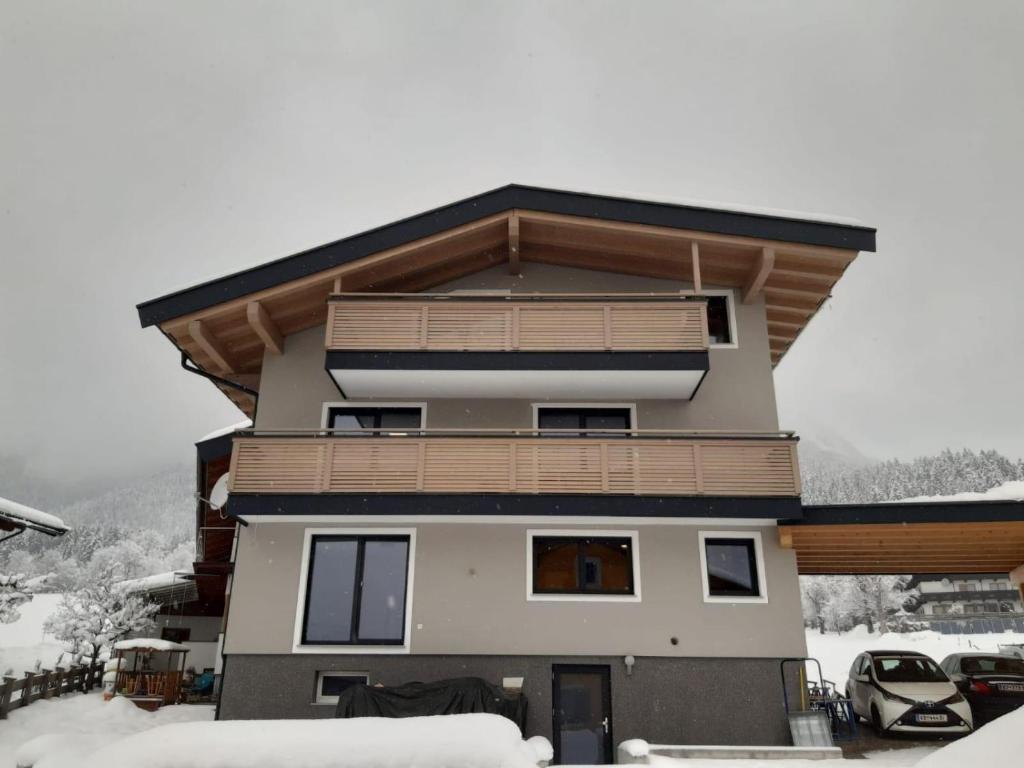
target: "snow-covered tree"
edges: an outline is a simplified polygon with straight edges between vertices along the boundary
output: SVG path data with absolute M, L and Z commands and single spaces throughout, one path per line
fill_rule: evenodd
M 45 624 L 44 629 L 65 644 L 74 662 L 79 662 L 85 657 L 96 658 L 100 652 L 131 633 L 144 631 L 154 626 L 153 616 L 160 607 L 137 593 L 130 593 L 119 583 L 123 578 L 123 570 L 115 565 L 104 568 L 93 583 L 64 595 L 55 614 Z
M 13 574 L 0 574 L 0 624 L 6 624 L 16 622 L 20 617 L 19 607 L 32 600 L 32 592 L 26 582 L 25 575 L 21 573 Z

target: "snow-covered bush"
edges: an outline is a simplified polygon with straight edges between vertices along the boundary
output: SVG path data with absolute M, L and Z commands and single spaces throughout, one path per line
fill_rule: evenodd
M 9 624 L 18 620 L 21 616 L 19 608 L 32 599 L 32 594 L 26 583 L 25 575 L 21 573 L 11 574 L 0 574 L 0 623 Z
M 64 595 L 55 614 L 44 625 L 44 630 L 65 644 L 74 664 L 86 657 L 94 659 L 118 640 L 132 633 L 144 631 L 154 626 L 153 616 L 159 608 L 157 604 L 149 602 L 144 595 L 129 592 L 120 582 L 120 574 L 112 564 L 98 574 L 96 582 Z

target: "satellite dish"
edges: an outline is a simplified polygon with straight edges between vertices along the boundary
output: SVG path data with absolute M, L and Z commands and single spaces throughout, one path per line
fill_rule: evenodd
M 228 486 L 230 475 L 227 472 L 218 479 L 211 492 L 209 502 L 210 506 L 215 510 L 220 510 L 227 504 L 229 496 Z

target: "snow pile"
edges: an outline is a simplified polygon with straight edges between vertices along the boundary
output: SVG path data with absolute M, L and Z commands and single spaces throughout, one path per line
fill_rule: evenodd
M 959 652 L 972 652 L 999 653 L 999 645 L 1024 642 L 1024 634 L 1018 633 L 955 635 L 946 635 L 933 631 L 925 631 L 899 634 L 890 632 L 885 634 L 868 633 L 864 625 L 859 625 L 851 631 L 840 634 L 830 633 L 823 635 L 812 629 L 806 631 L 808 655 L 820 661 L 825 678 L 836 683 L 841 693 L 844 689 L 851 664 L 859 653 L 870 650 L 901 650 L 925 653 L 939 664 L 948 655 Z M 809 667 L 809 674 L 816 679 L 817 671 L 812 663 Z
M 554 753 L 552 744 L 543 736 L 535 736 L 526 740 L 525 744 L 528 749 L 532 750 L 532 758 L 536 763 L 549 762 L 553 759 Z
M 218 429 L 202 437 L 196 442 L 200 443 L 230 434 L 238 430 L 249 429 L 252 427 L 252 421 L 247 419 L 246 420 L 229 426 Z
M 537 761 L 536 749 L 522 740 L 516 724 L 505 718 L 487 713 L 393 719 L 383 718 L 200 722 L 168 725 L 130 736 L 93 753 L 89 759 L 74 764 L 91 768 L 281 768 L 406 768 L 533 768 Z M 62 768 L 71 764 L 49 763 L 36 768 Z
M 192 580 L 190 572 L 170 571 L 140 578 L 127 580 L 119 582 L 117 586 L 129 592 L 141 592 L 188 582 Z
M 649 756 L 650 748 L 649 744 L 645 740 L 639 739 L 630 739 L 619 744 L 618 749 L 633 758 L 643 758 Z
M 963 492 L 949 495 L 919 496 L 902 499 L 895 503 L 940 502 L 994 501 L 1024 501 L 1024 481 L 1008 481 L 982 492 Z
M 17 765 L 35 765 L 41 768 L 80 765 L 86 755 L 120 738 L 161 725 L 192 720 L 213 720 L 213 706 L 196 705 L 164 707 L 152 713 L 139 709 L 128 700 L 120 697 L 106 703 L 98 692 L 88 694 L 66 694 L 60 698 L 38 700 L 28 707 L 12 710 L 7 720 L 0 722 L 0 768 L 13 768 Z
M 952 743 L 926 757 L 917 764 L 917 768 L 965 768 L 969 766 L 985 766 L 985 768 L 1018 768 L 1024 759 L 1024 709 L 1018 709 L 986 725 L 967 737 Z

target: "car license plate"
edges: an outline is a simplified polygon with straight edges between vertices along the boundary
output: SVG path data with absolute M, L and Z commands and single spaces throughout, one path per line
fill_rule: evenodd
M 1024 684 L 1008 683 L 1010 684 L 1000 684 L 997 686 L 998 690 L 1005 692 L 1020 693 L 1024 693 Z
M 916 714 L 916 722 L 929 723 L 943 723 L 947 722 L 947 716 L 944 714 Z

